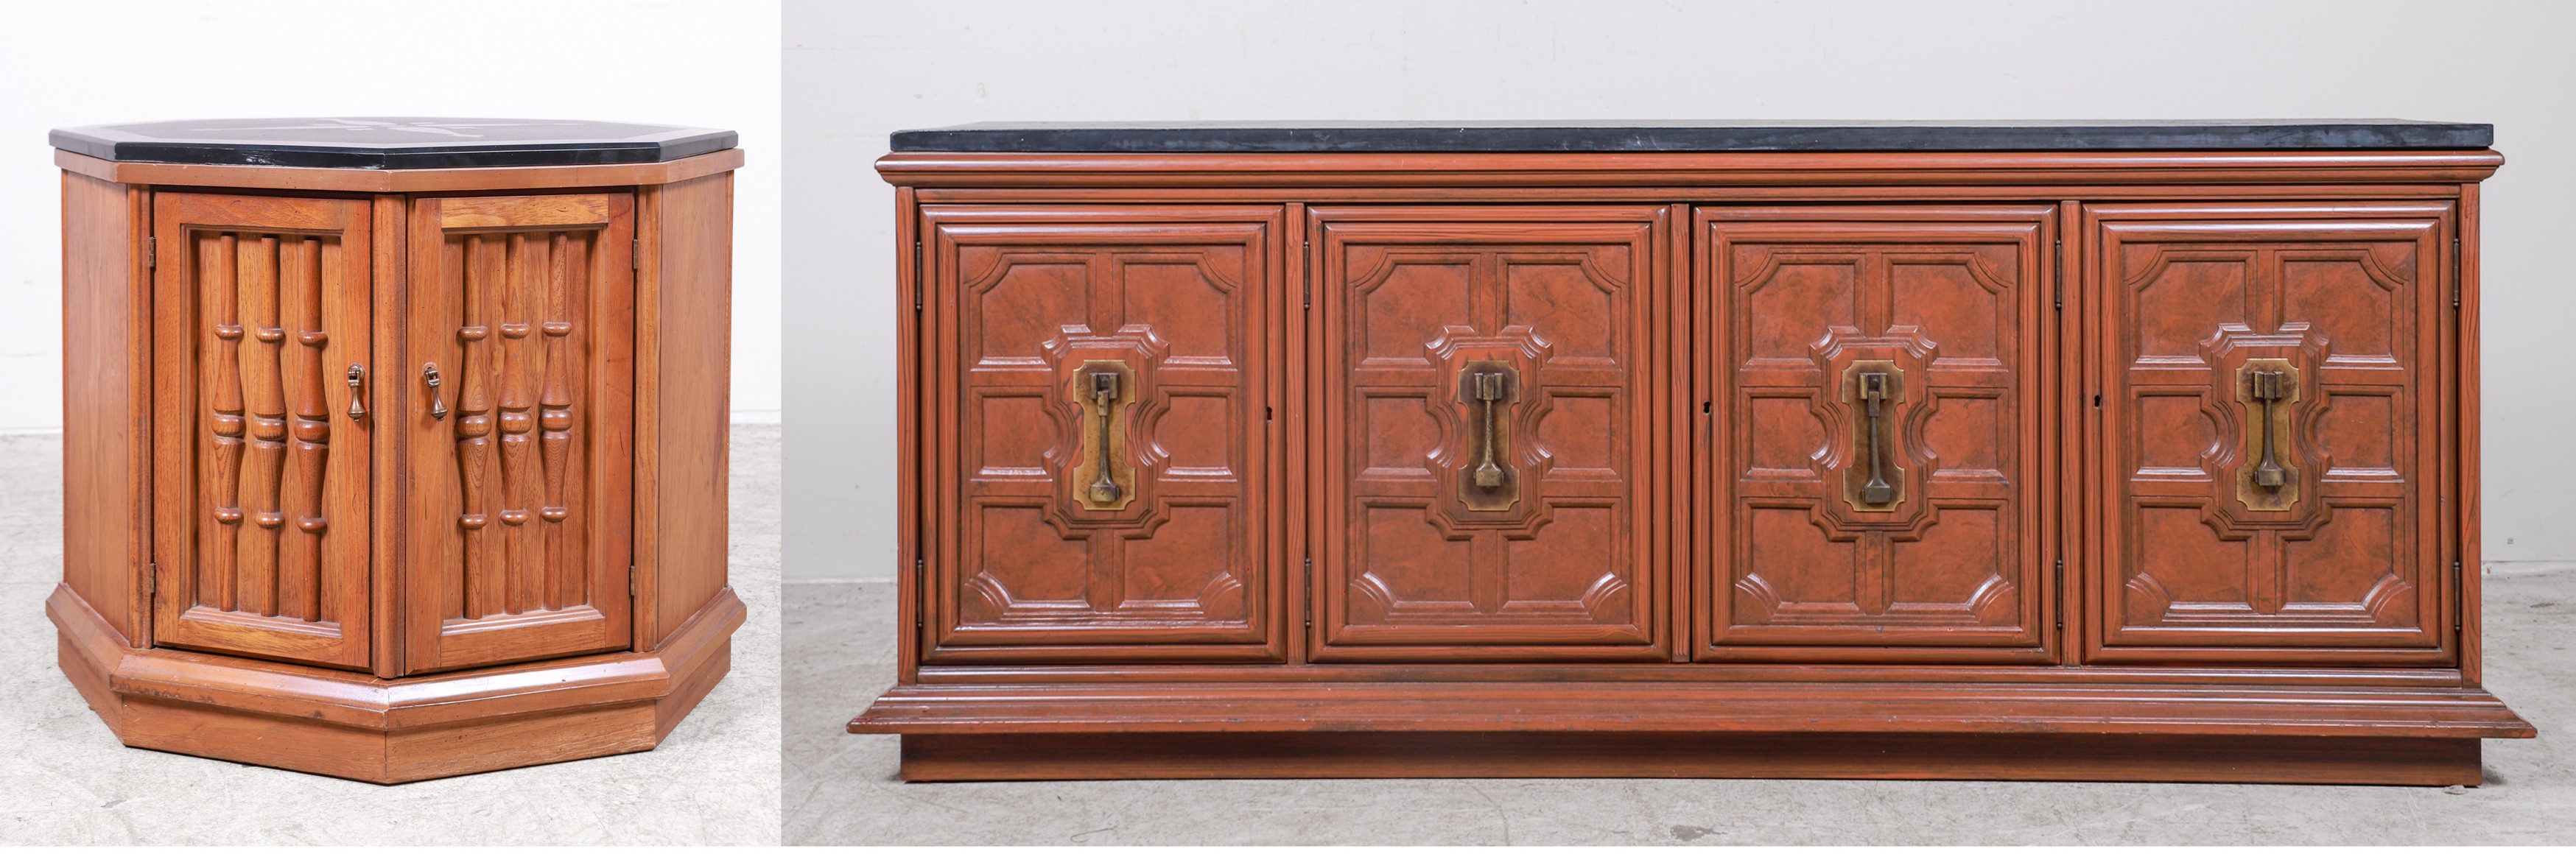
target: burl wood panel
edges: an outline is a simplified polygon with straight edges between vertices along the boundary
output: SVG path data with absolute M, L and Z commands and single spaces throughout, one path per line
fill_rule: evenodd
M 2349 204 L 2338 205 L 2094 206 L 2086 214 L 2095 256 L 2085 271 L 2099 317 L 2102 521 L 2089 660 L 2387 664 L 2451 662 L 2450 565 L 2438 533 L 2451 482 L 2443 459 L 2440 348 L 2450 294 L 2452 204 Z M 2272 375 L 2267 398 L 2256 373 Z M 2268 462 L 2278 483 L 2262 482 Z
M 1705 415 L 1710 503 L 1694 515 L 1706 533 L 1697 659 L 1711 660 L 1904 661 L 2050 661 L 2043 639 L 2053 592 L 2048 563 L 2053 555 L 2043 436 L 2049 421 L 2051 207 L 1912 207 L 1700 208 L 1695 271 L 1702 318 L 1694 365 L 1705 366 L 1710 408 Z
M 923 207 L 926 436 L 935 437 L 925 460 L 927 661 L 1281 660 L 1276 558 L 1265 546 L 1273 521 L 1266 495 L 1275 364 L 1267 332 L 1274 320 L 1273 283 L 1280 277 L 1282 211 L 1275 207 Z
M 64 583 L 94 606 L 127 644 L 148 645 L 150 599 L 144 569 L 149 561 L 151 354 L 151 302 L 143 242 L 151 226 L 148 192 L 68 172 L 62 176 L 64 384 Z
M 632 195 L 603 194 L 416 199 L 411 210 L 408 359 L 383 371 L 381 381 L 415 385 L 418 403 L 381 416 L 406 432 L 404 574 L 407 670 L 416 673 L 629 647 L 633 356 Z M 435 365 L 441 387 L 428 390 L 425 371 Z
M 369 665 L 369 497 L 373 417 L 346 382 L 348 368 L 369 362 L 372 305 L 369 208 L 366 201 L 163 193 L 154 198 L 154 235 L 162 256 L 155 278 L 155 558 L 160 569 L 154 636 L 155 643 L 362 670 Z
M 1671 236 L 1668 209 L 1658 207 L 1318 208 L 1310 211 L 1319 338 L 1312 343 L 1321 446 L 1309 488 L 1319 497 L 1313 577 L 1317 631 L 1309 650 L 1313 661 L 1649 659 L 1668 657 L 1662 615 L 1668 457 L 1660 442 L 1668 363 L 1656 350 L 1680 315 L 1661 271 Z
M 637 288 L 638 365 L 635 449 L 638 496 L 651 511 L 647 524 L 637 531 L 638 619 L 650 621 L 635 630 L 637 651 L 651 650 L 712 602 L 727 586 L 732 235 L 732 174 L 728 172 L 639 190 L 639 235 L 643 241 Z

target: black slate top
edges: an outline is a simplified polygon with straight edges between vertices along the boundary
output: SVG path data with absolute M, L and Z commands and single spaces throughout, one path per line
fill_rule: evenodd
M 892 152 L 1098 152 L 1137 153 L 1912 151 L 2268 149 L 2480 149 L 2492 145 L 2493 125 L 2368 118 L 2364 120 L 2060 121 L 1896 121 L 1868 122 L 1712 121 L 1380 123 L 1370 122 L 990 123 L 897 132 L 891 135 Z
M 339 118 L 225 119 L 134 123 L 54 129 L 49 136 L 52 147 L 111 161 L 365 169 L 416 169 L 648 163 L 663 162 L 735 147 L 738 135 L 731 131 L 647 124 L 563 120 L 396 117 L 347 117 Z

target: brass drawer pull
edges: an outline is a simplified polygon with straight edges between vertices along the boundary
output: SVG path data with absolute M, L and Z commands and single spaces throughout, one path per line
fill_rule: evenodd
M 1476 420 L 1471 433 L 1473 463 L 1458 473 L 1458 501 L 1467 511 L 1496 512 L 1509 510 L 1519 501 L 1522 473 L 1514 469 L 1510 443 L 1512 426 L 1510 406 L 1520 394 L 1517 371 L 1512 363 L 1501 360 L 1478 359 L 1463 364 L 1459 380 L 1459 400 L 1474 407 L 1470 416 Z
M 428 389 L 431 403 L 430 415 L 435 420 L 443 420 L 448 411 L 440 397 L 439 389 L 442 382 L 442 376 L 435 362 L 424 364 L 423 379 Z
M 1896 501 L 1897 491 L 1887 478 L 1886 452 L 1892 441 L 1884 408 L 1888 400 L 1891 375 L 1887 372 L 1871 371 L 1858 374 L 1858 396 L 1865 405 L 1867 452 L 1869 456 L 1868 480 L 1858 490 L 1860 504 L 1884 505 Z
M 1096 477 L 1088 487 L 1090 502 L 1094 504 L 1114 504 L 1122 497 L 1123 491 L 1112 476 L 1111 448 L 1114 406 L 1121 396 L 1121 374 L 1109 371 L 1101 371 L 1091 375 L 1091 401 L 1098 418 L 1098 439 L 1096 443 Z
M 2261 406 L 2260 427 L 2261 456 L 2253 472 L 2253 482 L 2264 489 L 2277 491 L 2285 484 L 2287 471 L 2278 461 L 2276 446 L 2275 406 L 2289 398 L 2287 389 L 2290 384 L 2286 371 L 2249 371 L 2249 396 Z
M 346 383 L 350 391 L 350 403 L 347 415 L 352 420 L 363 420 L 367 413 L 363 403 L 363 383 L 366 369 L 360 364 L 351 364 L 346 371 Z

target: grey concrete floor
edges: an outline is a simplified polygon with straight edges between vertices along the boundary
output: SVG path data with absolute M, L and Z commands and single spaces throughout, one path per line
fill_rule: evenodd
M 0 738 L 0 844 L 777 844 L 780 830 L 779 427 L 741 425 L 734 430 L 731 496 L 731 580 L 750 614 L 735 638 L 732 671 L 658 749 L 649 752 L 413 783 L 390 787 L 123 747 L 86 706 L 56 666 L 54 631 L 41 604 L 59 579 L 61 555 L 61 446 L 59 436 L 0 436 L 0 616 Z
M 891 584 L 790 584 L 784 599 L 787 647 L 784 804 L 788 844 L 1655 844 L 2459 844 L 2576 843 L 2576 661 L 2570 654 L 2571 617 L 2576 617 L 2576 571 L 2487 577 L 2487 685 L 2542 731 L 2538 740 L 2486 741 L 2486 785 L 2475 789 L 2258 785 L 1696 780 L 1450 780 L 1162 781 L 906 784 L 896 781 L 896 736 L 846 735 L 842 725 L 893 682 L 894 595 Z

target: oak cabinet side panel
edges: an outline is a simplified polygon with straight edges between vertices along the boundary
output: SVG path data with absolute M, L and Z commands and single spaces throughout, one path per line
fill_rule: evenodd
M 64 581 L 131 644 L 148 646 L 149 610 L 146 581 L 149 535 L 147 492 L 150 474 L 150 302 L 143 244 L 149 224 L 149 191 L 66 171 L 62 176 L 64 547 Z
M 654 410 L 638 415 L 655 420 L 652 446 L 637 449 L 651 458 L 656 502 L 648 511 L 656 546 L 653 566 L 636 570 L 653 574 L 651 641 L 657 644 L 715 598 L 728 585 L 728 534 L 732 229 L 732 174 L 728 172 L 649 189 L 656 197 L 654 234 L 646 236 L 643 262 L 656 279 L 656 339 L 643 345 L 656 348 Z

